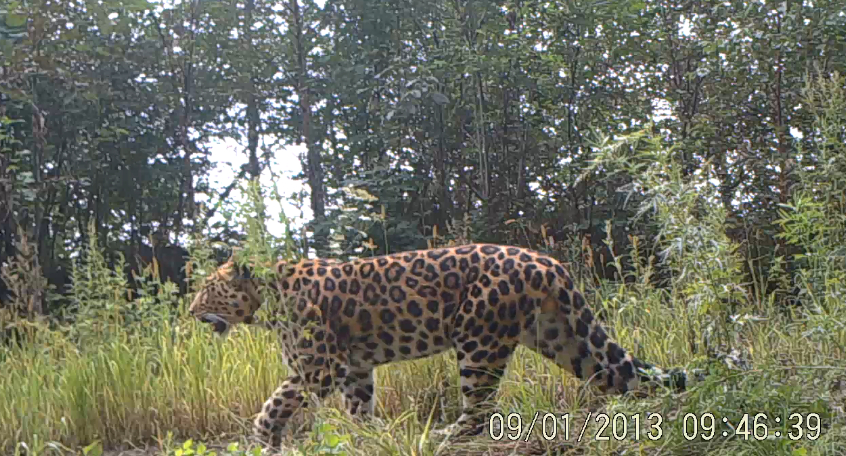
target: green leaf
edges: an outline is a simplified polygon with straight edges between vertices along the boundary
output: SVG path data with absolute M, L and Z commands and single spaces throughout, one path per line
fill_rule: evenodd
M 95 441 L 83 448 L 83 454 L 86 456 L 101 456 L 103 453 L 102 447 L 99 441 Z
M 331 448 L 333 448 L 337 447 L 340 443 L 340 439 L 337 435 L 333 434 L 327 437 L 326 440 L 327 445 Z
M 24 27 L 27 20 L 26 16 L 19 14 L 14 13 L 10 13 L 6 15 L 5 22 L 7 26 L 11 28 L 15 28 Z

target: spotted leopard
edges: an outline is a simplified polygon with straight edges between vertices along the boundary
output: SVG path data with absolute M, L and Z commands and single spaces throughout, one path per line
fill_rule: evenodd
M 287 421 L 312 392 L 323 398 L 338 389 L 342 390 L 346 407 L 351 415 L 368 415 L 374 412 L 374 367 L 392 362 L 417 359 L 456 349 L 464 411 L 453 426 L 462 434 L 477 434 L 484 429 L 484 416 L 509 360 L 518 344 L 527 346 L 602 391 L 624 393 L 645 385 L 660 385 L 683 391 L 689 378 L 684 371 L 663 372 L 629 354 L 608 336 L 563 266 L 552 257 L 519 247 L 478 244 L 407 252 L 343 262 L 335 260 L 303 260 L 297 263 L 279 262 L 268 285 L 290 304 L 288 319 L 279 332 L 290 347 L 286 350 L 288 360 L 296 369 L 267 400 L 253 423 L 258 438 L 275 445 Z M 188 309 L 194 317 L 213 326 L 214 331 L 225 334 L 232 324 L 254 323 L 254 314 L 261 305 L 260 289 L 263 283 L 252 275 L 250 268 L 227 262 L 206 281 Z

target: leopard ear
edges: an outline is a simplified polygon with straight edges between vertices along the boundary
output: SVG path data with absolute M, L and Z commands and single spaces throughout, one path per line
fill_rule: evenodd
M 226 262 L 228 264 L 235 264 L 236 262 L 236 255 L 240 248 L 233 246 L 231 249 L 230 255 Z
M 230 281 L 236 279 L 251 279 L 253 276 L 252 269 L 247 265 L 241 265 L 236 261 L 235 256 L 239 249 L 237 247 L 233 247 L 230 255 L 228 259 L 219 269 L 220 274 L 227 280 Z
M 252 277 L 252 269 L 247 265 L 240 265 L 242 266 L 238 266 L 238 275 L 237 273 L 238 278 L 245 279 L 251 279 Z
M 277 262 L 275 267 L 275 271 L 279 278 L 285 278 L 290 276 L 294 274 L 296 266 L 285 260 L 281 261 Z
M 237 279 L 252 279 L 253 277 L 252 269 L 246 265 L 240 265 L 230 260 L 218 269 L 219 274 L 224 280 L 229 281 Z
M 231 281 L 236 277 L 237 273 L 237 266 L 231 259 L 219 267 L 217 273 L 220 278 L 226 281 Z

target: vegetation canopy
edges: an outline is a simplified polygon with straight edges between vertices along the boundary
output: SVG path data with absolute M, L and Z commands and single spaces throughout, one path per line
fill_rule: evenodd
M 435 432 L 460 416 L 461 386 L 454 353 L 377 368 L 375 420 L 351 419 L 333 395 L 319 409 L 298 416 L 283 449 L 291 454 L 441 455 L 464 454 L 842 454 L 846 433 L 846 305 L 846 11 L 841 1 L 601 1 L 239 0 L 5 0 L 0 9 L 0 454 L 259 454 L 246 436 L 259 406 L 289 373 L 273 332 L 242 324 L 223 342 L 186 312 L 200 285 L 232 252 L 261 278 L 272 280 L 275 261 L 317 257 L 347 260 L 440 246 L 484 243 L 530 247 L 563 263 L 612 338 L 657 365 L 707 370 L 707 379 L 681 394 L 662 390 L 646 398 L 602 396 L 531 351 L 516 351 L 494 401 L 503 421 L 487 437 L 455 442 Z M 662 435 L 652 440 L 647 414 L 661 414 Z M 277 304 L 268 293 L 258 317 L 269 317 Z M 292 162 L 300 171 L 289 177 L 281 170 Z

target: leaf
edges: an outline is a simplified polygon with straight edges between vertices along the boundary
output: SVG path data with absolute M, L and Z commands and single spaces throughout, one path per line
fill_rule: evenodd
M 83 454 L 86 456 L 101 456 L 103 453 L 102 447 L 99 441 L 95 441 L 83 448 Z
M 327 445 L 331 448 L 336 448 L 340 443 L 340 438 L 336 435 L 334 434 L 327 436 L 326 441 Z
M 27 18 L 24 15 L 12 13 L 7 14 L 5 22 L 8 27 L 13 28 L 17 28 L 25 26 Z
M 438 104 L 443 105 L 449 103 L 449 98 L 445 95 L 439 92 L 432 92 L 431 96 L 434 101 Z

